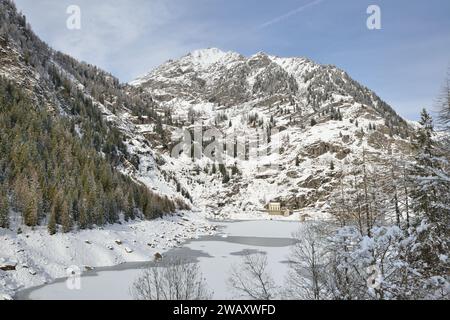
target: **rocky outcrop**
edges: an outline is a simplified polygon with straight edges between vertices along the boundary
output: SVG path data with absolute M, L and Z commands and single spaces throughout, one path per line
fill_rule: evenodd
M 206 208 L 214 208 L 214 212 L 259 210 L 273 198 L 279 198 L 286 203 L 288 208 L 295 209 L 323 205 L 336 186 L 342 167 L 358 166 L 364 149 L 368 156 L 381 157 L 387 155 L 386 142 L 391 143 L 396 148 L 400 148 L 402 140 L 390 133 L 404 129 L 404 122 L 393 110 L 371 91 L 350 78 L 345 72 L 332 66 L 322 66 L 304 58 L 282 58 L 260 53 L 248 58 L 235 54 L 221 52 L 217 49 L 205 49 L 166 64 L 137 81 L 139 89 L 159 95 L 169 94 L 175 98 L 171 101 L 160 101 L 162 110 L 168 106 L 184 124 L 184 118 L 191 108 L 200 114 L 203 128 L 218 127 L 219 131 L 228 134 L 239 131 L 250 137 L 275 132 L 280 141 L 278 145 L 279 157 L 278 171 L 262 171 L 258 169 L 273 161 L 270 156 L 262 156 L 262 164 L 255 165 L 254 161 L 238 161 L 238 170 L 243 172 L 239 177 L 223 184 L 220 173 L 211 174 L 211 164 L 202 163 L 202 171 L 193 178 L 185 172 L 191 172 L 195 165 L 184 171 L 178 168 L 186 166 L 186 162 L 169 165 L 174 161 L 170 158 L 163 167 L 170 167 L 192 196 L 194 204 L 200 203 Z M 381 123 L 387 123 L 394 129 L 385 134 L 386 127 Z M 198 60 L 203 56 L 209 57 L 203 61 Z M 155 80 L 159 86 L 152 86 Z
M 326 142 L 320 141 L 318 142 L 307 147 L 306 146 L 305 153 L 307 157 L 309 157 L 316 158 L 320 156 L 329 152 L 335 154 L 337 159 L 341 160 L 345 158 L 351 152 L 349 148 L 341 147 L 343 146 L 328 143 Z
M 5 261 L 7 262 L 0 262 L 0 270 L 5 271 L 15 271 L 17 266 L 17 263 L 15 262 Z

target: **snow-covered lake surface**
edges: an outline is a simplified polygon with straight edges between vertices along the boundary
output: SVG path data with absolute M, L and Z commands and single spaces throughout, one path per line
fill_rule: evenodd
M 300 222 L 291 222 L 262 220 L 260 221 L 223 222 L 218 223 L 220 230 L 217 235 L 204 237 L 186 243 L 181 247 L 167 252 L 165 256 L 177 256 L 198 261 L 202 272 L 210 288 L 214 293 L 214 299 L 225 299 L 240 298 L 226 285 L 231 266 L 239 263 L 242 255 L 245 250 L 265 252 L 268 258 L 269 268 L 277 284 L 282 285 L 288 268 L 287 260 L 290 248 L 294 242 L 291 235 L 301 227 Z M 18 294 L 19 299 L 54 299 L 58 300 L 89 299 L 105 299 L 109 300 L 124 299 L 132 299 L 130 292 L 130 286 L 148 264 L 140 262 L 141 263 L 128 263 L 113 267 L 99 268 L 84 274 L 81 279 L 81 290 L 69 290 L 65 279 L 61 279 L 53 283 L 23 291 Z

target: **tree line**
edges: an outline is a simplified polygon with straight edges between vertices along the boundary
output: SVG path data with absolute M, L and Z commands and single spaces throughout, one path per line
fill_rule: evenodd
M 76 133 L 77 118 L 61 117 L 48 112 L 34 103 L 24 92 L 13 83 L 0 78 L 0 156 L 0 227 L 9 228 L 12 217 L 27 226 L 47 225 L 49 233 L 53 234 L 59 230 L 66 232 L 78 228 L 83 229 L 119 221 L 122 213 L 126 220 L 140 216 L 151 219 L 175 210 L 175 204 L 169 199 L 152 193 L 143 185 L 118 172 L 109 161 L 111 156 L 102 157 L 95 145 L 95 138 L 88 138 L 89 132 L 85 133 L 82 138 Z M 118 148 L 115 144 L 111 142 L 111 148 Z
M 450 246 L 450 161 L 449 125 L 450 113 L 450 87 L 448 83 L 440 100 L 439 129 L 446 134 L 437 135 L 435 124 L 430 114 L 424 109 L 421 114 L 420 125 L 413 138 L 413 149 L 410 157 L 402 159 L 377 159 L 365 152 L 361 160 L 352 167 L 352 174 L 341 177 L 336 191 L 329 199 L 331 222 L 310 222 L 296 235 L 298 242 L 292 249 L 290 270 L 284 291 L 287 297 L 318 300 L 327 299 L 450 299 L 450 286 L 448 253 Z

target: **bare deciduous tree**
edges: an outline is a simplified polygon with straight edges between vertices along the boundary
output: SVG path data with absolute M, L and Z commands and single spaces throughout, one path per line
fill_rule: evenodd
M 437 101 L 437 105 L 439 112 L 439 120 L 441 124 L 445 126 L 448 131 L 450 124 L 450 67 L 448 70 L 447 77 L 446 81 L 443 87 L 442 92 L 440 96 Z
M 250 252 L 246 252 L 242 259 L 241 263 L 232 267 L 230 277 L 228 280 L 229 285 L 239 294 L 244 297 L 249 297 L 256 300 L 270 300 L 275 298 L 277 289 L 275 283 L 268 270 L 268 263 L 266 255 L 262 253 L 251 254 Z
M 212 294 L 207 287 L 204 278 L 197 263 L 190 263 L 181 259 L 173 259 L 165 262 L 160 266 L 156 267 L 151 267 L 145 270 L 132 286 L 131 291 L 133 298 L 137 300 L 207 300 L 212 298 Z
M 319 300 L 326 298 L 326 288 L 324 273 L 326 261 L 325 257 L 326 253 L 324 247 L 325 230 L 323 226 L 315 223 L 308 223 L 299 231 L 293 235 L 297 242 L 292 248 L 289 258 L 289 271 L 286 280 L 286 286 L 284 294 L 285 298 L 290 299 L 296 299 Z

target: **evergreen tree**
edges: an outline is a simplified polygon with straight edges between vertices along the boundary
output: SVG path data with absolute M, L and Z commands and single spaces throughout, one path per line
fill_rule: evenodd
M 6 190 L 1 184 L 0 187 L 0 228 L 9 228 L 9 206 L 7 194 Z
M 56 221 L 57 212 L 56 211 L 57 209 L 55 205 L 53 205 L 51 209 L 51 210 L 47 226 L 48 231 L 50 235 L 52 235 L 56 234 L 57 230 Z
M 63 199 L 60 206 L 60 214 L 61 220 L 62 232 L 67 233 L 71 231 L 72 227 L 72 223 L 70 215 L 70 208 L 68 204 L 67 200 Z
M 88 228 L 89 224 L 89 223 L 85 201 L 83 201 L 81 205 L 79 207 L 79 221 L 78 219 L 79 228 L 83 230 Z
M 127 205 L 125 211 L 125 221 L 128 221 L 129 219 L 133 220 L 134 218 L 134 209 L 135 207 L 133 195 L 130 191 L 128 194 L 127 201 Z
M 417 161 L 411 173 L 414 178 L 416 186 L 416 190 L 413 191 L 411 196 L 415 200 L 413 203 L 413 210 L 417 212 L 422 212 L 426 215 L 430 214 L 436 194 L 436 190 L 432 189 L 428 189 L 435 185 L 433 179 L 428 175 L 434 171 L 439 170 L 440 164 L 436 162 L 438 158 L 436 154 L 437 150 L 433 140 L 434 130 L 432 118 L 425 109 L 422 110 L 420 123 L 421 127 L 418 131 L 414 143 L 417 153 L 415 160 Z
M 421 127 L 416 135 L 415 145 L 417 149 L 416 162 L 410 174 L 413 180 L 413 189 L 411 193 L 413 211 L 417 214 L 415 224 L 417 232 L 417 236 L 420 242 L 416 253 L 420 259 L 414 258 L 414 261 L 419 261 L 420 266 L 416 267 L 429 277 L 444 273 L 447 267 L 442 257 L 447 255 L 450 249 L 448 241 L 450 234 L 450 186 L 449 163 L 439 146 L 434 140 L 434 131 L 432 118 L 426 110 L 422 110 L 420 123 Z
M 144 185 L 139 185 L 115 169 L 124 159 L 139 164 L 139 157 L 135 156 L 131 159 L 123 142 L 123 136 L 119 130 L 103 121 L 101 111 L 93 106 L 92 101 L 77 93 L 69 81 L 55 71 L 51 76 L 54 80 L 64 86 L 67 95 L 68 113 L 72 113 L 69 118 L 58 114 L 49 114 L 28 97 L 28 93 L 9 81 L 0 78 L 0 176 L 2 185 L 6 186 L 12 209 L 22 215 L 24 224 L 33 227 L 44 221 L 49 224 L 49 230 L 52 234 L 57 231 L 57 225 L 62 225 L 61 231 L 67 232 L 76 226 L 82 229 L 87 228 L 94 224 L 101 225 L 118 221 L 119 213 L 125 211 L 127 199 L 122 198 L 123 190 L 129 190 L 133 194 L 135 209 L 142 209 L 144 203 L 152 203 L 147 212 L 147 217 L 151 218 L 174 208 L 169 200 L 161 198 L 151 192 Z M 82 133 L 81 137 L 75 129 L 76 125 Z
M 76 199 L 72 201 L 72 204 L 70 209 L 71 223 L 73 223 L 73 221 L 79 221 L 80 213 L 79 209 L 78 200 Z
M 23 216 L 24 218 L 24 223 L 28 226 L 35 226 L 37 225 L 38 215 L 38 204 L 36 199 L 36 195 L 31 192 L 27 194 L 29 197 L 24 208 Z

